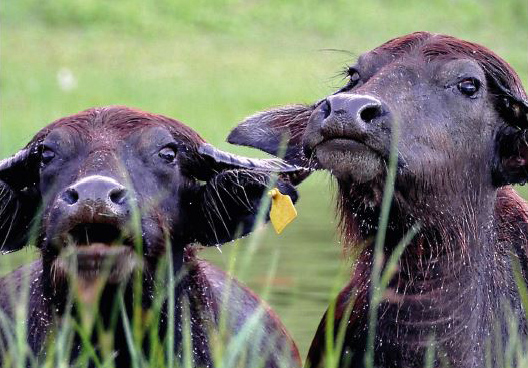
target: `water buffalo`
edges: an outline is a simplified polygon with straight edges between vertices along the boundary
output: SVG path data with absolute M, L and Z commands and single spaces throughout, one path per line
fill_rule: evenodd
M 337 297 L 335 312 L 335 335 L 340 325 L 345 326 L 343 350 L 338 358 L 340 367 L 422 367 L 429 358 L 429 366 L 470 367 L 503 367 L 508 365 L 507 348 L 522 350 L 528 331 L 527 321 L 515 278 L 527 280 L 528 205 L 508 185 L 525 183 L 528 179 L 528 98 L 515 71 L 502 59 L 484 47 L 449 36 L 421 32 L 393 39 L 360 56 L 355 64 L 347 69 L 348 83 L 339 91 L 311 106 L 293 105 L 260 113 L 246 119 L 227 139 L 232 143 L 251 146 L 276 154 L 283 136 L 287 141 L 286 160 L 292 163 L 326 169 L 336 178 L 339 190 L 337 209 L 345 242 L 348 247 L 363 245 L 351 281 Z M 417 224 L 420 230 L 405 249 L 379 305 L 375 334 L 371 345 L 367 342 L 372 284 L 374 240 L 377 234 L 392 137 L 396 128 L 398 132 L 395 183 L 385 240 L 382 245 L 383 265 L 401 240 Z M 325 314 L 309 351 L 307 363 L 310 367 L 322 367 L 330 358 L 326 355 L 325 338 L 327 324 Z
M 230 353 L 228 366 L 300 367 L 299 353 L 278 317 L 256 295 L 223 272 L 195 256 L 188 246 L 196 242 L 206 246 L 223 244 L 251 231 L 261 198 L 266 191 L 273 172 L 281 174 L 277 184 L 280 191 L 296 199 L 297 195 L 290 181 L 298 171 L 296 167 L 275 159 L 250 159 L 223 152 L 208 144 L 192 129 L 173 119 L 124 107 L 116 106 L 90 109 L 56 121 L 41 130 L 26 147 L 13 156 L 0 161 L 0 248 L 3 253 L 17 250 L 26 245 L 34 233 L 34 243 L 42 254 L 39 260 L 0 279 L 0 314 L 14 322 L 20 300 L 24 300 L 24 280 L 29 280 L 27 320 L 27 342 L 37 360 L 48 351 L 67 312 L 79 319 L 76 324 L 84 323 L 80 309 L 91 305 L 95 309 L 103 331 L 112 331 L 113 339 L 100 340 L 95 328 L 91 339 L 96 356 L 102 359 L 105 351 L 115 358 L 115 367 L 130 367 L 132 355 L 124 318 L 116 306 L 122 305 L 130 325 L 134 323 L 134 305 L 139 305 L 142 324 L 156 324 L 155 331 L 160 341 L 170 341 L 167 332 L 173 326 L 174 357 L 186 356 L 182 340 L 190 333 L 190 357 L 192 366 L 209 367 L 214 366 L 212 344 L 238 338 L 239 354 Z M 14 363 L 12 340 L 17 338 L 2 318 L 0 361 Z M 174 299 L 169 299 L 167 277 L 159 277 L 163 257 L 170 250 L 176 281 L 173 291 Z M 72 342 L 71 361 L 75 361 L 82 352 L 82 334 L 76 334 Z M 146 331 L 139 339 L 148 358 L 153 336 Z M 168 325 L 170 301 L 174 304 L 174 325 Z M 164 292 L 158 306 L 159 315 L 149 315 L 159 300 L 160 290 Z M 225 328 L 215 334 L 221 320 Z M 139 288 L 133 281 L 138 274 Z M 237 335 L 242 329 L 245 339 Z

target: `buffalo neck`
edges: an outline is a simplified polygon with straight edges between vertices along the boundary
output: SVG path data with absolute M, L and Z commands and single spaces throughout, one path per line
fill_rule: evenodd
M 496 191 L 482 191 L 476 196 L 447 197 L 439 196 L 430 201 L 419 202 L 412 208 L 396 194 L 391 208 L 384 249 L 386 260 L 413 225 L 418 224 L 421 229 L 407 245 L 398 263 L 398 268 L 388 287 L 384 300 L 379 307 L 377 343 L 383 354 L 377 355 L 383 359 L 396 359 L 408 366 L 421 366 L 428 344 L 434 339 L 437 356 L 443 356 L 455 366 L 479 367 L 484 365 L 485 349 L 486 344 L 506 343 L 509 332 L 507 322 L 512 315 L 520 316 L 522 311 L 512 268 L 510 244 L 499 241 L 495 210 Z M 343 197 L 343 189 L 340 206 L 342 217 L 342 226 L 346 242 L 367 244 L 362 259 L 371 264 L 373 245 L 380 211 L 379 207 L 366 205 L 356 199 Z M 524 330 L 525 322 L 521 321 L 519 329 Z

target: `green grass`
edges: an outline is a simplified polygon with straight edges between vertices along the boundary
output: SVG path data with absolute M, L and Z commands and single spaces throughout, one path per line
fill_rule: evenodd
M 253 151 L 229 146 L 224 140 L 230 129 L 244 117 L 259 110 L 287 103 L 311 102 L 335 90 L 342 82 L 338 73 L 358 55 L 395 36 L 420 30 L 450 34 L 486 45 L 510 62 L 526 84 L 528 80 L 528 5 L 525 0 L 439 0 L 335 1 L 301 0 L 292 1 L 272 0 L 127 1 L 61 0 L 47 1 L 25 0 L 4 0 L 0 5 L 2 21 L 0 51 L 0 158 L 11 154 L 24 145 L 38 129 L 55 119 L 97 105 L 124 104 L 178 118 L 199 132 L 211 143 L 221 148 L 241 153 L 259 155 Z M 280 237 L 265 229 L 249 270 L 240 278 L 258 293 L 265 288 L 267 272 L 274 252 L 279 252 L 276 274 L 272 280 L 268 299 L 293 335 L 304 356 L 320 318 L 331 299 L 330 290 L 342 262 L 338 241 L 335 235 L 336 222 L 332 214 L 333 190 L 327 175 L 320 173 L 309 178 L 300 188 L 299 218 Z M 0 272 L 4 273 L 36 256 L 32 248 L 0 258 Z M 224 246 L 222 255 L 215 248 L 203 252 L 204 256 L 227 269 L 230 253 L 247 243 Z M 60 73 L 71 73 L 75 81 L 72 89 L 64 90 L 57 81 Z M 325 49 L 339 49 L 347 52 L 329 51 Z

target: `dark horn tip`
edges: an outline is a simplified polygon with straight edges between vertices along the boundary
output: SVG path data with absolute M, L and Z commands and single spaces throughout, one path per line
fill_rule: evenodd
M 28 149 L 26 148 L 19 151 L 14 155 L 10 157 L 0 160 L 0 173 L 6 171 L 8 171 L 26 161 L 26 160 L 31 153 L 32 152 Z

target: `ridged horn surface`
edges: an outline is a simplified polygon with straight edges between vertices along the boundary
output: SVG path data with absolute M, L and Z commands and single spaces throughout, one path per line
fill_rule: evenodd
M 302 171 L 307 171 L 304 168 L 286 163 L 285 161 L 278 159 L 263 159 L 249 158 L 222 151 L 209 144 L 205 144 L 199 147 L 198 151 L 200 155 L 208 157 L 214 160 L 216 163 L 224 165 L 228 167 L 249 169 L 259 171 L 285 173 L 292 173 Z
M 8 171 L 18 165 L 27 160 L 27 159 L 30 154 L 30 150 L 26 148 L 19 151 L 14 155 L 10 157 L 0 160 L 0 174 L 6 171 Z

